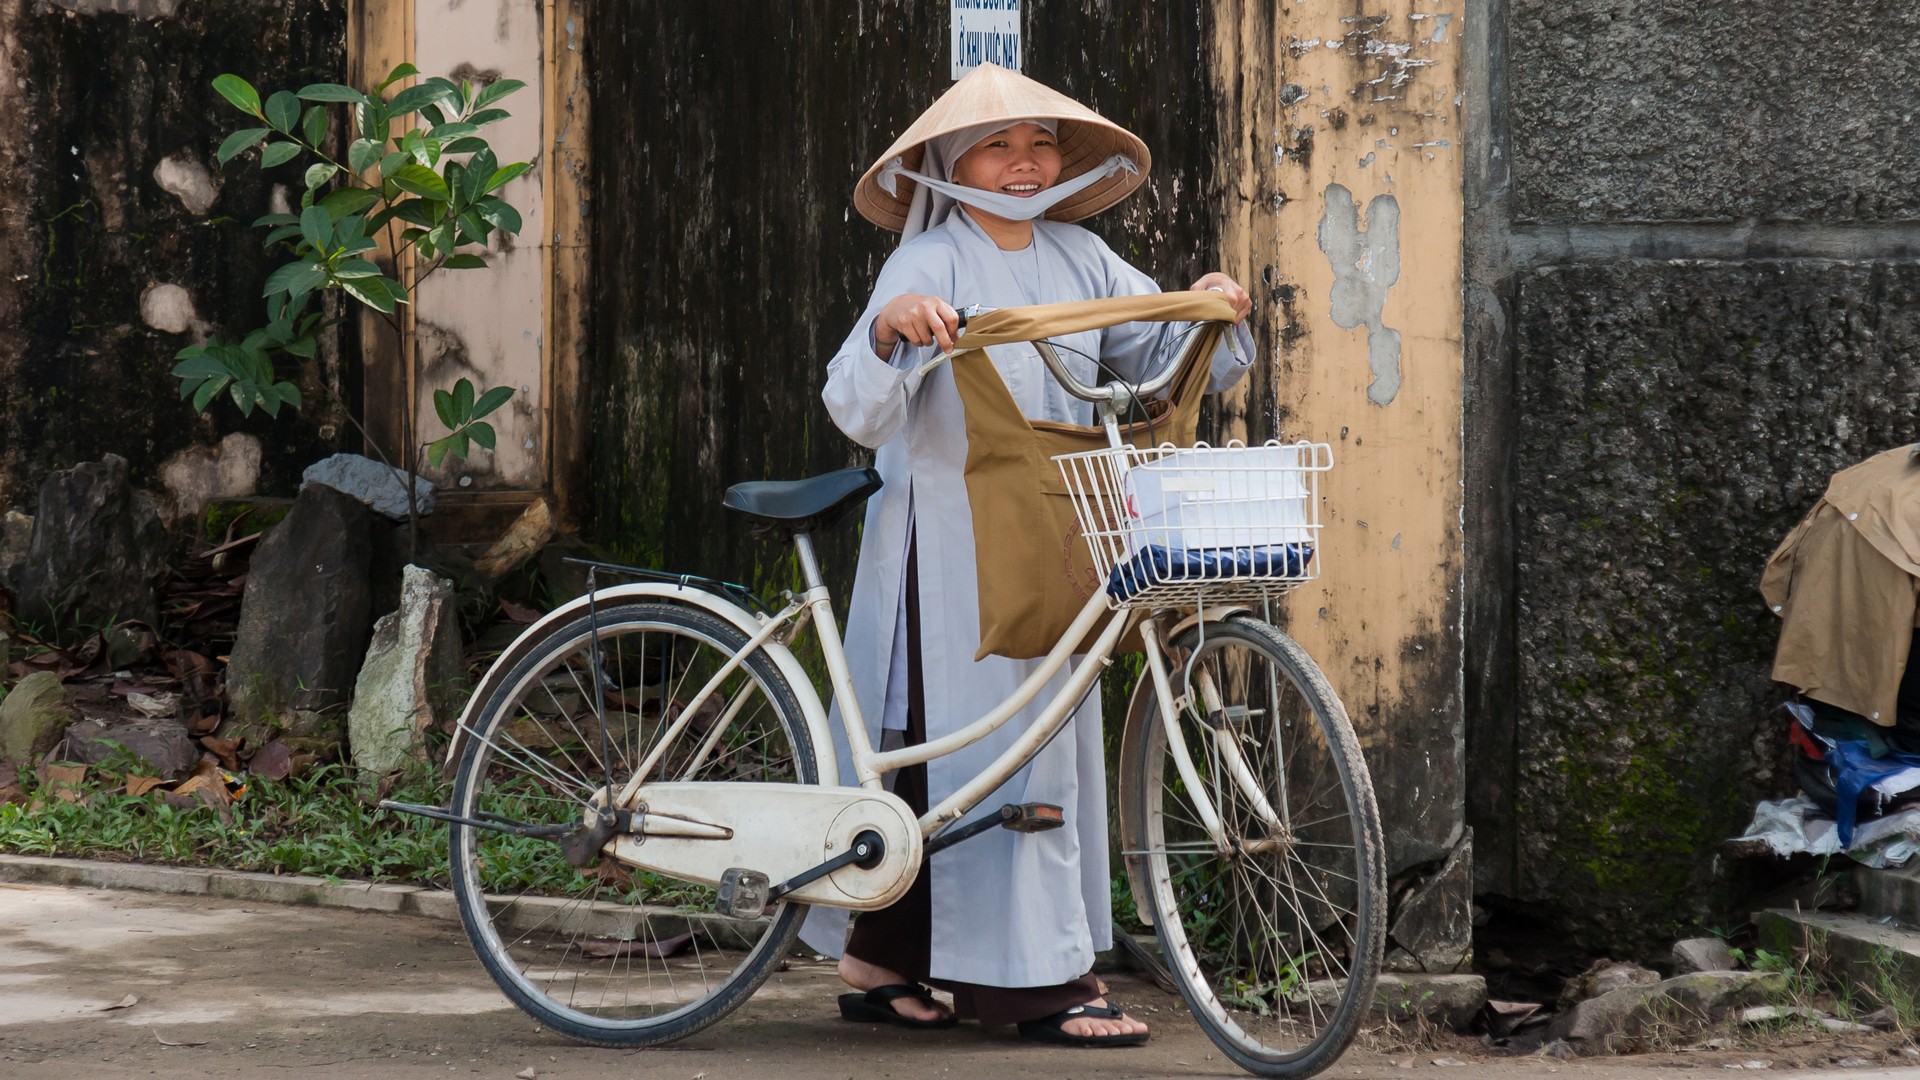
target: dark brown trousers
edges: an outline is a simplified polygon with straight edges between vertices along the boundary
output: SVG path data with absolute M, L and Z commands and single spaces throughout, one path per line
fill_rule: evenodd
M 910 981 L 927 983 L 952 994 L 956 1016 L 993 1026 L 1043 1018 L 1101 997 L 1098 979 L 1090 973 L 1055 986 L 1008 988 L 930 978 L 931 898 L 928 869 L 924 866 L 908 892 L 889 908 L 861 914 L 855 921 L 844 950 L 848 955 L 893 971 Z M 908 722 L 906 746 L 925 742 L 923 685 L 920 656 L 920 628 L 915 546 L 910 543 L 905 574 L 908 670 Z M 917 765 L 895 772 L 893 792 L 921 815 L 929 808 L 926 765 Z

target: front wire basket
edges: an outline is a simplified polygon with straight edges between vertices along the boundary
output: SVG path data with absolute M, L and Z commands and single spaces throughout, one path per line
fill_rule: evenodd
M 1252 448 L 1236 441 L 1221 447 L 1129 446 L 1056 456 L 1110 607 L 1163 608 L 1266 598 L 1318 577 L 1319 481 L 1333 464 L 1330 444 L 1269 442 Z

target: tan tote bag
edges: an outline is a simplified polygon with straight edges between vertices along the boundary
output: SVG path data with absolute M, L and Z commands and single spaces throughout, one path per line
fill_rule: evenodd
M 989 357 L 979 350 L 991 345 L 1031 341 L 1135 321 L 1187 321 L 1208 323 L 1195 332 L 1199 346 L 1176 375 L 1165 396 L 1146 405 L 1150 420 L 1123 425 L 1122 437 L 1140 447 L 1169 442 L 1185 447 L 1194 441 L 1200 405 L 1210 379 L 1211 358 L 1233 310 L 1224 299 L 1206 292 L 1182 292 L 997 310 L 974 318 L 961 342 L 969 350 L 954 355 L 954 377 L 965 406 L 968 449 L 965 474 L 976 548 L 981 643 L 976 659 L 994 655 L 1018 660 L 1048 654 L 1094 592 L 1103 588 L 1054 455 L 1104 449 L 1108 444 L 1105 428 L 1027 419 L 1021 412 Z

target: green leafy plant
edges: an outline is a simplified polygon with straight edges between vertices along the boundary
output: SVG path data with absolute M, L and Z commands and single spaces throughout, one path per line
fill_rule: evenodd
M 400 313 L 425 279 L 440 271 L 484 269 L 487 262 L 478 254 L 496 234 L 517 235 L 523 219 L 498 192 L 531 166 L 525 162 L 501 164 L 483 132 L 510 115 L 498 104 L 525 84 L 506 78 L 482 84 L 435 77 L 395 90 L 397 85 L 420 74 L 412 64 L 400 64 L 369 93 L 338 83 L 318 83 L 264 97 L 242 77 L 223 73 L 212 87 L 250 121 L 224 139 L 216 155 L 221 166 L 256 151 L 259 168 L 273 168 L 308 157 L 298 212 L 268 213 L 252 224 L 267 231 L 262 243 L 289 256 L 264 282 L 267 324 L 235 340 L 215 336 L 176 354 L 181 396 L 203 412 L 224 392 L 244 417 L 257 408 L 276 418 L 283 407 L 301 408 L 301 392 L 275 368 L 279 356 L 313 359 L 326 318 L 309 310 L 314 295 L 335 289 L 376 314 L 390 328 L 404 356 L 411 329 Z M 435 411 L 448 434 L 421 444 L 413 429 L 416 409 L 406 409 L 399 463 L 391 459 L 341 401 L 342 411 L 397 477 L 404 471 L 412 526 L 419 519 L 414 489 L 422 454 L 435 469 L 449 456 L 466 460 L 475 445 L 492 451 L 497 433 L 485 418 L 507 403 L 515 391 L 502 385 L 481 393 L 464 377 L 451 388 L 434 390 Z M 337 109 L 348 115 L 345 161 L 328 149 Z

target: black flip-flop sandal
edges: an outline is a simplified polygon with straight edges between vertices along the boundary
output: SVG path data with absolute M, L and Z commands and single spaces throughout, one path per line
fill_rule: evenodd
M 1063 1031 L 1064 1024 L 1075 1019 L 1086 1018 L 1120 1019 L 1124 1017 L 1123 1010 L 1112 1006 L 1096 1006 L 1084 1004 L 1074 1006 L 1045 1018 L 1021 1022 L 1017 1026 L 1020 1037 L 1034 1041 L 1063 1045 L 1097 1048 L 1134 1046 L 1146 1043 L 1150 1037 L 1150 1032 L 1093 1036 L 1078 1036 Z
M 913 998 L 927 1005 L 937 1007 L 930 990 L 925 986 L 914 984 L 890 984 L 874 988 L 863 993 L 841 994 L 838 999 L 842 1018 L 850 1021 L 892 1024 L 911 1029 L 943 1029 L 957 1025 L 957 1018 L 950 1014 L 938 1019 L 926 1020 L 907 1017 L 893 1008 L 892 1003 L 902 998 Z

